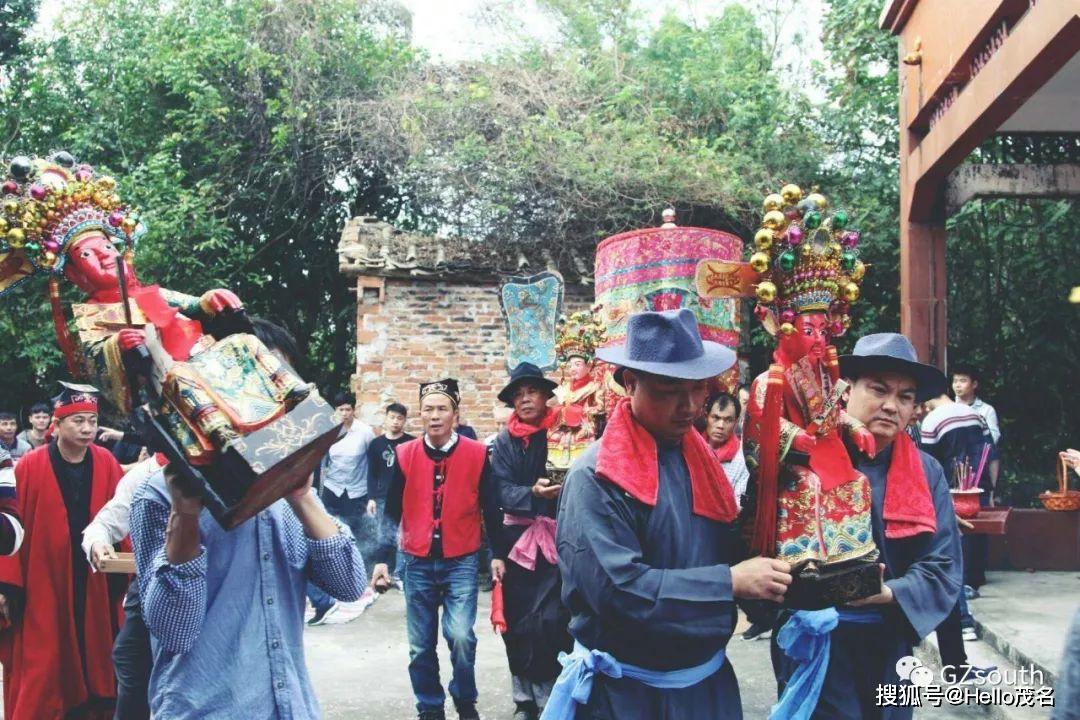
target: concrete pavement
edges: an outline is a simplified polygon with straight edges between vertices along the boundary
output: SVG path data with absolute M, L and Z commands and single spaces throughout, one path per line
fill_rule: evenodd
M 414 703 L 407 670 L 408 650 L 405 632 L 403 595 L 391 590 L 358 618 L 347 624 L 308 628 L 305 634 L 307 662 L 326 720 L 407 720 L 415 717 Z M 503 641 L 492 632 L 488 619 L 490 611 L 490 593 L 481 593 L 476 628 L 478 639 L 477 662 L 477 680 L 480 696 L 478 707 L 484 720 L 510 720 L 514 707 L 510 693 L 509 678 Z M 744 716 L 748 720 L 766 718 L 770 707 L 777 697 L 769 656 L 769 642 L 760 640 L 748 642 L 737 636 L 730 642 L 728 655 L 738 675 Z M 917 720 L 956 720 L 983 716 L 978 710 L 925 708 L 916 712 Z M 439 650 L 444 687 L 450 679 L 450 665 L 445 643 L 440 639 Z M 455 718 L 451 705 L 447 702 L 448 718 Z M 738 632 L 746 626 L 743 619 Z

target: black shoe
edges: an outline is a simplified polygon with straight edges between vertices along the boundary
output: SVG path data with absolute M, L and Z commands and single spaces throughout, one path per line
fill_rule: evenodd
M 338 604 L 336 601 L 324 608 L 317 608 L 313 617 L 307 621 L 307 626 L 317 626 L 324 623 L 328 615 L 332 614 L 338 610 Z
M 421 710 L 418 714 L 418 720 L 446 720 L 444 710 L 440 708 L 436 710 Z
M 984 679 L 993 671 L 997 669 L 997 666 L 980 667 L 965 663 L 954 668 L 950 667 L 943 669 L 942 675 L 944 680 L 950 684 L 974 684 Z
M 751 625 L 742 635 L 743 640 L 753 640 L 765 636 L 770 633 L 772 628 L 768 625 L 763 623 L 752 623 Z
M 460 720 L 480 720 L 480 716 L 477 711 L 475 703 L 471 702 L 463 702 L 461 703 L 455 703 L 459 719 Z
M 478 584 L 480 591 L 487 593 L 493 591 L 493 580 L 491 576 L 487 574 L 483 574 L 479 576 Z
M 539 716 L 539 709 L 534 702 L 518 702 L 516 705 L 516 711 L 513 716 L 513 720 L 538 720 Z

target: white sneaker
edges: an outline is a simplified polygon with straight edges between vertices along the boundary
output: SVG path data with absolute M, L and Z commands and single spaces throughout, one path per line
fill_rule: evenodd
M 964 627 L 962 630 L 962 636 L 964 641 L 978 641 L 979 639 L 976 631 L 974 627 Z
M 361 613 L 369 607 L 377 600 L 378 594 L 371 588 L 366 588 L 357 602 Z

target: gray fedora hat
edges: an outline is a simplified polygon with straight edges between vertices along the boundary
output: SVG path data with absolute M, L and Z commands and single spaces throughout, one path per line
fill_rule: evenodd
M 717 376 L 736 363 L 736 354 L 726 346 L 701 339 L 696 318 L 691 310 L 683 308 L 678 310 L 636 313 L 628 319 L 625 345 L 602 348 L 596 353 L 599 359 L 617 366 L 677 379 L 702 380 Z M 621 384 L 622 372 L 617 370 L 615 378 Z
M 852 353 L 839 358 L 841 375 L 849 378 L 861 376 L 869 372 L 889 371 L 910 375 L 917 383 L 916 402 L 922 402 L 930 398 L 937 397 L 946 392 L 947 384 L 946 375 L 936 367 L 918 362 L 916 350 L 908 338 L 898 333 L 878 333 L 862 337 L 856 343 Z

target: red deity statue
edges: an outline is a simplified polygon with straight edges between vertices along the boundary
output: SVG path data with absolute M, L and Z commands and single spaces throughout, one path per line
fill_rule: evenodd
M 804 199 L 798 187 L 786 185 L 781 194 L 767 197 L 764 225 L 755 238 L 757 249 L 749 263 L 759 274 L 756 315 L 770 333 L 779 336 L 772 366 L 752 383 L 745 442 L 753 479 L 751 545 L 754 551 L 790 562 L 794 581 L 785 601 L 791 606 L 809 609 L 831 606 L 876 593 L 880 586 L 876 547 L 871 532 L 871 499 L 868 479 L 854 468 L 844 441 L 845 435 L 858 451 L 872 457 L 875 443 L 870 432 L 841 408 L 846 385 L 840 378 L 837 353 L 830 341 L 846 332 L 850 304 L 856 300 L 864 269 L 855 252 L 859 233 L 846 229 L 846 212 L 836 211 L 826 218 L 827 199 L 815 192 Z

